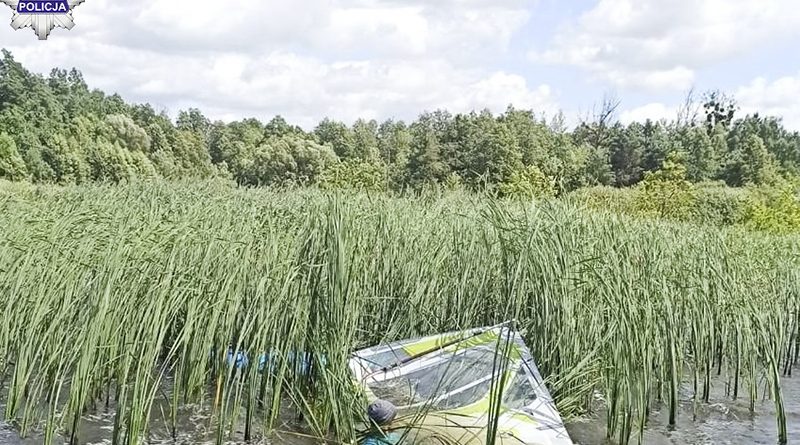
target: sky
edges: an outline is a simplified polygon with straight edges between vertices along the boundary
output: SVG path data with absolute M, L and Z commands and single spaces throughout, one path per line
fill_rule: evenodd
M 486 109 L 501 113 L 509 104 L 550 116 L 561 110 L 572 123 L 587 115 L 606 96 L 620 99 L 620 120 L 673 119 L 690 88 L 699 93 L 716 88 L 735 96 L 743 113 L 781 116 L 789 129 L 800 130 L 800 11 L 795 0 L 185 0 L 87 0 L 73 11 L 76 26 L 71 30 L 55 29 L 47 41 L 39 41 L 31 29 L 15 31 L 9 25 L 13 11 L 0 3 L 0 46 L 10 50 L 28 69 L 45 74 L 55 67 L 80 69 L 90 87 L 115 92 L 132 102 L 148 102 L 174 116 L 179 110 L 197 106 L 210 118 L 228 121 L 251 117 L 268 120 L 277 115 L 309 129 L 324 117 L 351 122 L 358 118 L 412 120 L 421 112 L 445 108 L 455 113 Z

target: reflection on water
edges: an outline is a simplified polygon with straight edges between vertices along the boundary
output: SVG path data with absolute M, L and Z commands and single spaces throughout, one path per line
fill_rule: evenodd
M 733 402 L 726 398 L 724 392 L 724 384 L 717 384 L 712 389 L 711 404 L 698 403 L 697 416 L 693 421 L 693 406 L 691 398 L 691 387 L 685 387 L 681 395 L 683 402 L 680 407 L 677 427 L 673 432 L 667 425 L 667 406 L 655 406 L 642 442 L 647 445 L 766 444 L 773 445 L 777 443 L 777 428 L 774 405 L 769 399 L 757 402 L 755 415 L 749 412 L 749 400 L 745 397 Z M 176 441 L 172 439 L 169 426 L 161 414 L 161 406 L 156 404 L 153 410 L 148 444 L 194 445 L 213 444 L 214 430 L 209 409 L 197 406 L 187 406 L 180 409 Z M 84 417 L 79 443 L 95 445 L 109 444 L 114 417 L 113 410 L 100 411 Z M 605 417 L 601 413 L 597 417 L 570 422 L 566 427 L 576 444 L 589 445 L 608 445 L 616 442 L 606 440 Z M 800 437 L 800 380 L 786 377 L 782 382 L 787 420 L 787 426 L 790 443 L 796 443 L 791 439 Z M 0 423 L 0 445 L 40 445 L 43 437 L 35 435 L 22 439 L 9 426 Z M 277 433 L 268 439 L 251 442 L 246 445 L 273 444 L 312 445 L 316 441 L 286 433 Z M 277 428 L 286 431 L 293 429 L 290 419 L 285 419 L 285 423 Z M 229 441 L 229 445 L 243 445 L 245 442 Z M 242 437 L 244 432 L 238 431 L 235 437 Z

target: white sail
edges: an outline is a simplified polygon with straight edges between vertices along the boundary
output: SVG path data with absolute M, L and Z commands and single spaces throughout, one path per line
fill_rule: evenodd
M 495 438 L 496 444 L 565 445 L 572 444 L 551 396 L 528 349 L 519 334 L 508 324 L 498 326 L 444 334 L 378 346 L 356 352 L 350 363 L 355 378 L 363 387 L 368 397 L 386 399 L 398 406 L 400 413 L 420 435 L 432 434 L 462 445 L 486 443 L 492 401 L 501 400 Z

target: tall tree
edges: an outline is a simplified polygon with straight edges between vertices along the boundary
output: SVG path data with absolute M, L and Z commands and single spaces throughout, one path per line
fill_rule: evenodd
M 354 134 L 344 123 L 325 118 L 315 129 L 314 133 L 321 144 L 329 144 L 332 148 L 339 158 L 343 160 L 354 159 L 359 159 Z
M 359 119 L 353 124 L 352 131 L 354 147 L 354 151 L 352 158 L 371 163 L 376 163 L 380 161 L 380 154 L 378 144 L 378 127 L 377 122 L 373 120 L 369 121 Z
M 383 164 L 387 165 L 390 185 L 395 188 L 401 188 L 404 182 L 411 152 L 412 136 L 408 128 L 404 122 L 400 121 L 387 120 L 380 125 L 378 129 L 378 147 Z
M 441 148 L 434 129 L 426 126 L 418 124 L 412 127 L 412 135 L 411 154 L 408 165 L 407 178 L 407 184 L 413 187 L 418 188 L 429 185 L 433 185 L 441 183 L 450 172 L 446 164 L 441 157 Z
M 704 128 L 698 127 L 688 127 L 680 131 L 682 146 L 686 152 L 686 163 L 687 177 L 690 181 L 697 182 L 709 180 L 716 176 L 720 167 L 717 153 L 708 132 Z
M 176 125 L 177 129 L 180 130 L 190 131 L 198 134 L 205 138 L 207 137 L 211 128 L 211 122 L 199 109 L 191 108 L 184 111 L 180 111 L 177 118 Z
M 666 128 L 660 123 L 649 119 L 645 121 L 643 129 L 644 143 L 642 157 L 642 169 L 646 172 L 656 171 L 660 169 L 673 147 Z
M 729 154 L 726 165 L 725 178 L 729 185 L 736 186 L 751 184 L 771 184 L 778 180 L 777 163 L 773 155 L 767 149 L 762 139 L 756 134 L 750 133 L 740 139 L 736 139 L 732 150 Z
M 643 175 L 642 161 L 645 144 L 644 128 L 641 124 L 633 123 L 627 129 L 618 124 L 609 132 L 614 136 L 611 136 L 609 147 L 610 163 L 614 175 L 616 186 L 627 186 L 632 185 L 640 181 Z

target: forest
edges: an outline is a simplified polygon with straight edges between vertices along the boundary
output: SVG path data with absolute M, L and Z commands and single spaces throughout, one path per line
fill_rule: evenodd
M 784 128 L 780 118 L 739 114 L 735 99 L 720 91 L 710 91 L 688 99 L 673 121 L 620 123 L 615 116 L 619 101 L 607 99 L 575 125 L 568 125 L 564 114 L 547 117 L 532 110 L 509 109 L 498 115 L 485 110 L 456 115 L 444 110 L 424 111 L 414 122 L 359 120 L 350 125 L 326 118 L 309 132 L 277 116 L 265 123 L 253 118 L 227 123 L 208 119 L 198 108 L 178 112 L 176 119 L 148 104 L 128 104 L 121 96 L 89 88 L 79 70 L 53 69 L 47 77 L 30 72 L 5 49 L 0 62 L 0 178 L 38 183 L 79 184 L 92 181 L 113 183 L 162 177 L 166 180 L 224 178 L 242 186 L 346 188 L 395 192 L 463 188 L 504 196 L 545 197 L 570 195 L 593 206 L 681 219 L 712 219 L 715 223 L 730 224 L 754 220 L 758 205 L 775 207 L 774 202 L 783 200 L 777 211 L 789 214 L 766 215 L 767 220 L 779 220 L 776 232 L 800 228 L 795 179 L 800 171 L 800 133 Z

